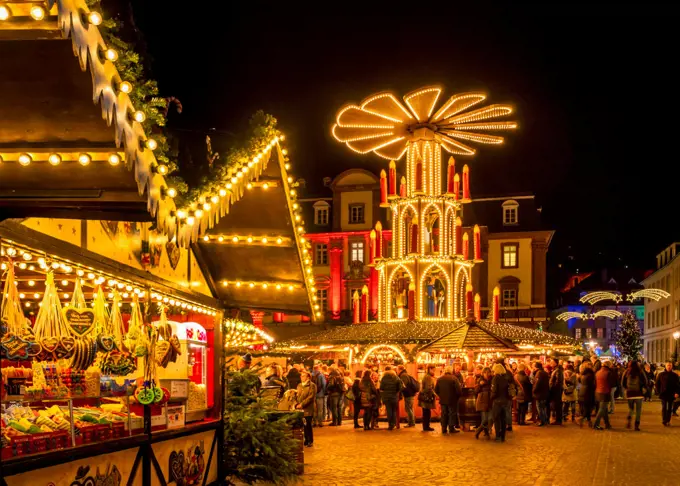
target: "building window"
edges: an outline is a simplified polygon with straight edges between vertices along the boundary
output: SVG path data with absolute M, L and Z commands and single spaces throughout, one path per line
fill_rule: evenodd
M 515 200 L 510 200 L 506 201 L 502 204 L 503 218 L 503 225 L 518 225 L 518 209 L 519 205 Z
M 517 289 L 504 289 L 502 292 L 502 298 L 501 307 L 517 307 Z
M 670 324 L 670 304 L 669 304 L 665 307 L 665 311 L 666 319 L 665 324 Z
M 329 207 L 327 204 L 325 205 L 314 206 L 314 221 L 315 225 L 322 226 L 327 226 L 329 221 Z
M 576 328 L 575 331 L 575 339 L 581 339 L 581 335 L 582 329 L 580 328 Z
M 350 247 L 350 262 L 358 261 L 364 263 L 364 241 L 352 241 Z
M 315 264 L 320 265 L 328 265 L 328 248 L 327 244 L 317 244 L 315 248 Z
M 602 328 L 597 328 L 597 338 L 600 339 L 604 338 L 604 329 Z
M 321 311 L 325 313 L 328 309 L 328 289 L 317 289 L 316 293 L 317 301 L 316 303 L 319 305 Z
M 285 314 L 282 312 L 274 312 L 273 315 L 273 322 L 276 323 L 283 323 L 285 318 Z
M 591 339 L 592 337 L 592 328 L 586 328 L 586 337 L 587 339 Z
M 364 217 L 365 217 L 364 213 L 365 205 L 363 204 L 349 204 L 349 224 L 362 224 L 365 222 Z
M 501 254 L 502 261 L 501 268 L 507 269 L 508 268 L 518 268 L 518 251 L 519 243 L 504 243 L 501 245 L 502 255 Z

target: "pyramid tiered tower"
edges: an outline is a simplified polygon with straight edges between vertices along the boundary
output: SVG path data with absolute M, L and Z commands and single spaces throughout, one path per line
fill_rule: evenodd
M 390 161 L 388 171 L 381 172 L 381 205 L 389 209 L 392 232 L 391 255 L 383 255 L 382 227 L 379 222 L 371 237 L 371 262 L 373 266 L 373 284 L 368 297 L 363 297 L 364 305 L 377 309 L 377 319 L 382 322 L 415 321 L 449 321 L 471 317 L 475 303 L 471 281 L 471 270 L 475 263 L 481 261 L 480 227 L 464 230 L 461 211 L 462 205 L 470 202 L 469 170 L 466 164 L 458 174 L 452 155 L 443 168 L 442 150 L 454 155 L 474 156 L 475 150 L 463 142 L 498 144 L 503 142 L 502 137 L 479 132 L 511 129 L 516 128 L 516 123 L 509 121 L 489 121 L 512 113 L 512 108 L 506 105 L 493 105 L 469 110 L 486 99 L 483 93 L 465 93 L 452 96 L 435 112 L 442 90 L 438 87 L 426 87 L 405 95 L 403 104 L 392 93 L 379 93 L 368 98 L 358 105 L 347 105 L 340 110 L 333 131 L 334 137 L 358 153 L 372 152 Z M 405 157 L 405 165 L 398 174 L 396 161 Z

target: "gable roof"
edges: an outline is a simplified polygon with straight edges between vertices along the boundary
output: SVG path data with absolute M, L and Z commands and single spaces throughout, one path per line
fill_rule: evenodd
M 482 351 L 505 352 L 516 351 L 517 347 L 512 344 L 509 340 L 504 339 L 481 327 L 476 322 L 468 322 L 446 335 L 432 342 L 420 350 L 436 352 L 440 350 Z

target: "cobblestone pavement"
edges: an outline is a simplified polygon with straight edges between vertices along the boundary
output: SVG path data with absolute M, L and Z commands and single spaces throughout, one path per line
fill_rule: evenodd
M 514 432 L 508 432 L 505 444 L 483 439 L 475 440 L 473 432 L 444 436 L 439 433 L 439 423 L 432 424 L 436 432 L 424 433 L 420 424 L 415 428 L 402 428 L 391 432 L 384 429 L 367 432 L 353 427 L 350 419 L 342 427 L 314 428 L 314 448 L 305 448 L 305 473 L 300 484 L 309 485 L 508 485 L 646 485 L 680 485 L 680 419 L 674 418 L 671 428 L 661 426 L 660 402 L 644 403 L 640 433 L 625 429 L 627 403 L 618 400 L 612 420 L 613 431 L 597 431 L 569 423 L 560 427 L 514 426 Z

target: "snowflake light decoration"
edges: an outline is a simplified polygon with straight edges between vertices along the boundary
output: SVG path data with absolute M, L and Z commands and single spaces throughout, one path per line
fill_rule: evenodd
M 518 123 L 512 121 L 495 121 L 513 112 L 511 105 L 495 104 L 469 111 L 474 106 L 486 100 L 485 93 L 471 92 L 453 95 L 435 111 L 443 89 L 437 85 L 419 89 L 404 96 L 402 104 L 391 92 L 383 92 L 372 95 L 357 105 L 351 104 L 344 106 L 338 113 L 332 131 L 335 138 L 353 151 L 364 154 L 372 151 L 378 156 L 391 160 L 398 160 L 406 153 L 409 142 L 428 140 L 438 142 L 448 153 L 462 155 L 475 155 L 475 149 L 463 142 L 490 144 L 503 144 L 503 137 L 479 132 L 515 129 Z

